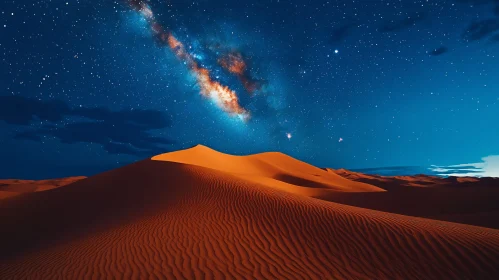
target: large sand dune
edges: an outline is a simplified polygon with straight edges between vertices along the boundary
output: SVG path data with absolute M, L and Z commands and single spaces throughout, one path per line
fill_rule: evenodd
M 199 146 L 188 150 L 162 155 L 50 190 L 26 193 L 0 200 L 0 279 L 78 279 L 131 278 L 208 279 L 212 278 L 273 279 L 497 279 L 499 275 L 499 230 L 401 215 L 354 207 L 314 198 L 314 195 L 358 193 L 383 194 L 383 188 L 350 180 L 339 175 L 314 167 L 278 153 L 272 153 L 241 157 L 228 156 Z

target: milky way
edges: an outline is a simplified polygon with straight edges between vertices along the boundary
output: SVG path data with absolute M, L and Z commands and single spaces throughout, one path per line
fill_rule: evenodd
M 233 51 L 219 58 L 218 62 L 224 69 L 237 76 L 245 88 L 249 93 L 253 93 L 256 91 L 261 89 L 262 85 L 262 81 L 256 80 L 249 74 L 248 69 L 247 63 L 240 52 Z
M 232 116 L 236 116 L 246 122 L 250 117 L 249 111 L 242 107 L 240 103 L 236 92 L 228 87 L 213 79 L 211 76 L 210 70 L 200 65 L 200 64 L 178 39 L 173 35 L 171 31 L 163 27 L 160 23 L 156 21 L 154 14 L 148 4 L 143 1 L 134 0 L 130 0 L 129 4 L 131 8 L 139 12 L 147 21 L 155 37 L 161 45 L 169 47 L 173 51 L 177 58 L 185 64 L 195 78 L 200 89 L 200 93 L 211 100 L 225 112 Z M 251 92 L 256 89 L 256 85 L 250 85 L 253 83 L 247 76 L 245 67 L 236 71 L 231 71 L 239 66 L 228 67 L 233 64 L 232 60 L 227 61 L 228 70 L 238 76 L 247 90 L 252 89 Z

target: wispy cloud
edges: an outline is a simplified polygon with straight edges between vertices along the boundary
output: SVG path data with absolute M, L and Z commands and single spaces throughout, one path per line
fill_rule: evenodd
M 474 163 L 459 164 L 447 166 L 440 166 L 432 165 L 429 169 L 434 172 L 441 176 L 471 177 L 499 177 L 499 155 L 493 155 L 482 158 L 482 162 Z
M 43 101 L 20 96 L 0 96 L 0 122 L 5 122 L 13 125 L 29 127 L 26 131 L 19 126 L 16 135 L 16 139 L 21 139 L 41 142 L 47 137 L 57 138 L 63 143 L 88 143 L 101 145 L 104 150 L 111 154 L 125 154 L 143 157 L 152 155 L 169 150 L 170 146 L 175 143 L 172 139 L 157 136 L 157 130 L 164 130 L 171 126 L 171 118 L 162 111 L 155 110 L 127 109 L 115 111 L 105 107 L 71 107 L 65 102 L 58 100 L 51 100 Z

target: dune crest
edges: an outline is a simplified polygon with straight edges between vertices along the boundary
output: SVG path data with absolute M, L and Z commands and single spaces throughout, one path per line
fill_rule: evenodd
M 197 147 L 192 149 L 162 155 L 107 172 L 58 188 L 0 200 L 2 237 L 0 241 L 0 279 L 164 278 L 171 279 L 221 279 L 225 278 L 248 279 L 496 279 L 499 274 L 499 230 L 400 215 L 344 205 L 311 197 L 303 189 L 339 194 L 383 194 L 388 192 L 382 191 L 358 192 L 357 187 L 366 187 L 344 178 L 335 181 L 339 176 L 298 161 L 282 154 L 270 153 L 239 157 L 231 156 Z M 294 176 L 283 180 L 275 179 L 276 174 Z M 293 184 L 316 182 L 315 187 Z M 282 186 L 272 186 L 272 182 L 282 182 Z
M 375 192 L 384 190 L 378 187 L 371 185 L 346 179 L 341 176 L 326 171 L 278 152 L 270 152 L 245 156 L 237 156 L 221 153 L 202 145 L 198 145 L 193 148 L 159 155 L 150 159 L 157 161 L 166 161 L 175 162 L 204 167 L 217 170 L 256 182 L 262 183 L 272 187 L 279 186 L 280 189 L 304 194 L 313 194 L 317 195 L 332 190 L 336 191 L 359 192 Z

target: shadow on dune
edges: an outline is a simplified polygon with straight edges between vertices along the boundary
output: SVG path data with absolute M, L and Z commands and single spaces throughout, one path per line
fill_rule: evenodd
M 184 165 L 177 163 L 145 160 L 124 167 L 97 175 L 68 185 L 64 187 L 36 193 L 29 193 L 6 200 L 0 200 L 0 212 L 2 213 L 0 241 L 0 259 L 9 258 L 15 255 L 23 255 L 28 250 L 35 250 L 42 246 L 48 249 L 54 242 L 59 244 L 69 237 L 73 240 L 74 236 L 84 237 L 97 232 L 102 228 L 108 229 L 116 225 L 133 221 L 134 217 L 143 216 L 145 211 L 153 213 L 156 206 L 166 207 L 170 204 L 174 204 L 182 194 L 189 190 L 194 183 L 192 178 L 183 171 Z
M 325 184 L 321 184 L 323 183 L 313 181 L 298 177 L 288 174 L 281 173 L 274 176 L 274 179 L 290 184 L 298 186 L 301 186 L 311 188 L 329 188 L 332 186 Z M 314 175 L 317 176 L 319 175 Z
M 471 182 L 452 183 L 453 179 L 442 179 L 449 183 L 432 184 L 426 181 L 415 181 L 409 182 L 399 179 L 391 179 L 384 181 L 372 179 L 357 179 L 360 181 L 378 186 L 387 190 L 387 192 L 367 193 L 331 193 L 317 198 L 338 203 L 387 212 L 454 222 L 499 229 L 499 186 L 497 180 L 485 178 L 483 181 Z M 417 183 L 418 187 L 410 186 Z

